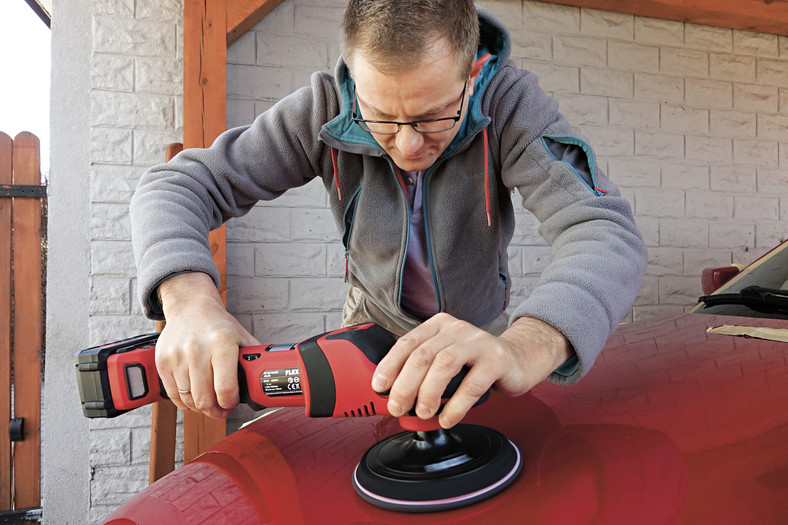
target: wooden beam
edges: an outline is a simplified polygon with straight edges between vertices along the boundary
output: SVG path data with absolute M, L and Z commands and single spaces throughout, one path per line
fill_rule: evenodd
M 788 2 L 784 0 L 540 0 L 545 2 L 589 8 L 655 18 L 688 22 L 698 24 L 782 35 L 788 35 Z
M 235 0 L 227 3 L 227 45 L 228 47 L 278 5 L 280 4 L 282 0 L 257 0 L 239 1 Z
M 226 82 L 227 0 L 184 0 L 184 81 L 183 103 L 184 121 L 184 148 L 207 147 L 226 129 Z M 184 415 L 184 461 L 189 461 L 206 450 L 226 436 L 226 421 L 214 419 L 187 411 Z M 212 232 L 209 239 L 215 262 L 219 270 L 221 280 L 220 293 L 226 305 L 226 231 L 224 227 Z

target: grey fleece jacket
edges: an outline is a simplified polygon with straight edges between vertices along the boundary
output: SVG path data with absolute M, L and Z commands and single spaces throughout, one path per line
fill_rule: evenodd
M 523 315 L 538 318 L 560 330 L 571 342 L 579 359 L 550 378 L 558 383 L 572 383 L 585 374 L 635 299 L 646 267 L 646 251 L 628 203 L 597 166 L 593 151 L 558 112 L 558 103 L 542 91 L 534 74 L 518 69 L 509 56 L 511 41 L 501 21 L 479 8 L 481 35 L 478 55 L 492 54 L 475 85 L 467 114 L 455 139 L 424 176 L 423 209 L 434 286 L 441 311 L 480 326 L 497 319 L 507 307 L 510 285 L 507 251 L 515 226 L 510 191 L 518 190 L 525 206 L 540 220 L 540 232 L 552 249 L 552 258 L 530 296 L 512 310 L 512 321 Z M 406 330 L 421 322 L 404 311 L 400 303 L 401 280 L 409 233 L 409 210 L 399 169 L 371 136 L 351 120 L 353 80 L 341 58 L 334 75 L 313 73 L 310 84 L 280 101 L 248 126 L 227 130 L 210 148 L 185 150 L 169 163 L 151 168 L 142 178 L 130 205 L 141 302 L 148 317 L 162 319 L 155 291 L 161 281 L 181 271 L 202 271 L 219 280 L 208 244 L 208 232 L 230 218 L 245 215 L 258 200 L 270 200 L 319 176 L 323 181 L 346 252 L 347 280 L 378 310 Z

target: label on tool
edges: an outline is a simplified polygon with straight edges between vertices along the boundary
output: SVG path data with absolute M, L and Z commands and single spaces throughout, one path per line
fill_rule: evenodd
M 289 368 L 285 369 L 271 369 L 263 371 L 261 378 L 261 384 L 264 394 L 269 397 L 283 396 L 302 395 L 300 380 L 300 372 L 299 368 Z

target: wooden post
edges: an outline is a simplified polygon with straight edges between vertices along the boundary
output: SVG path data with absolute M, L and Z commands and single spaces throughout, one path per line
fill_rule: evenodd
M 184 148 L 207 147 L 226 129 L 226 54 L 227 0 L 185 0 L 184 5 Z M 226 436 L 226 423 L 225 419 L 217 420 L 190 412 L 184 412 L 184 461 L 189 461 Z M 214 259 L 221 277 L 220 294 L 226 305 L 226 231 L 223 227 L 212 232 L 209 240 Z
M 14 418 L 24 418 L 24 439 L 14 443 L 14 503 L 16 509 L 39 507 L 40 503 L 41 442 L 40 438 L 41 388 L 41 354 L 43 338 L 42 291 L 41 198 L 13 198 L 12 218 L 14 231 L 13 241 L 14 297 Z M 24 132 L 14 137 L 13 176 L 15 185 L 41 186 L 39 139 L 34 135 Z
M 11 417 L 11 259 L 11 206 L 12 202 L 10 198 L 0 198 L 0 420 L 6 429 Z M 10 436 L 8 432 L 0 432 L 0 509 L 12 509 L 12 464 Z M 10 137 L 4 133 L 0 133 L 0 185 L 12 185 L 12 167 L 13 143 Z

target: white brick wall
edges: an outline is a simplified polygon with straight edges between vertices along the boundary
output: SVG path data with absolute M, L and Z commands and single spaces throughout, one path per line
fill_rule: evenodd
M 647 276 L 628 320 L 680 312 L 692 304 L 700 293 L 700 269 L 735 262 L 749 262 L 786 237 L 788 202 L 788 38 L 529 1 L 486 0 L 478 3 L 501 15 L 513 31 L 513 59 L 539 75 L 543 87 L 560 101 L 562 112 L 591 140 L 602 166 L 630 200 L 651 254 Z M 139 314 L 126 207 L 137 180 L 145 168 L 162 160 L 165 146 L 181 137 L 181 1 L 94 0 L 91 113 L 90 237 L 91 241 L 90 331 L 93 344 L 151 330 L 152 324 Z M 338 326 L 344 291 L 342 253 L 320 182 L 313 182 L 271 203 L 259 204 L 244 218 L 228 225 L 228 308 L 263 342 L 286 342 Z M 332 71 L 339 53 L 336 38 L 344 0 L 285 0 L 228 50 L 228 126 L 242 125 L 308 80 L 313 70 Z M 91 422 L 91 520 L 96 522 L 146 484 L 149 413 L 143 410 L 111 421 Z M 521 209 L 510 260 L 515 279 L 514 302 L 528 295 L 550 254 L 532 217 Z

